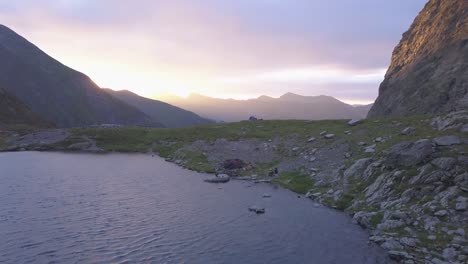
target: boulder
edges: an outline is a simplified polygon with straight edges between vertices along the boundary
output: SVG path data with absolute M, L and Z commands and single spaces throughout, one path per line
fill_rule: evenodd
M 358 160 L 352 165 L 347 169 L 345 170 L 343 174 L 344 176 L 344 181 L 347 182 L 350 177 L 360 177 L 363 173 L 366 168 L 372 163 L 373 159 L 371 158 L 364 158 Z
M 215 177 L 214 177 L 207 179 L 203 180 L 206 182 L 213 183 L 226 183 L 230 181 L 230 176 L 226 174 L 220 174 Z
M 376 212 L 369 212 L 361 211 L 354 214 L 353 219 L 355 221 L 361 226 L 364 228 L 368 228 L 371 227 L 370 220 L 373 216 L 377 214 Z
M 435 138 L 433 140 L 434 143 L 439 146 L 446 146 L 457 145 L 461 144 L 461 141 L 459 137 L 452 135 L 448 135 L 450 136 L 443 136 Z
M 363 119 L 353 119 L 349 121 L 348 124 L 348 125 L 353 126 L 355 126 L 363 122 Z
M 437 158 L 431 161 L 431 165 L 432 164 L 441 169 L 447 171 L 452 169 L 457 162 L 457 160 L 453 158 L 449 157 L 439 157 L 441 158 Z
M 448 114 L 444 116 L 440 116 L 436 117 L 432 120 L 431 124 L 435 129 L 442 130 L 452 129 L 458 127 L 466 127 L 467 131 L 468 129 L 468 124 L 465 125 L 463 124 L 464 120 L 468 120 L 468 111 L 461 111 L 457 112 L 453 112 Z
M 407 166 L 407 167 L 416 165 L 426 160 L 431 156 L 433 152 L 433 148 L 431 142 L 425 139 L 414 142 L 402 142 L 395 145 L 391 147 L 385 158 L 385 164 L 392 166 Z

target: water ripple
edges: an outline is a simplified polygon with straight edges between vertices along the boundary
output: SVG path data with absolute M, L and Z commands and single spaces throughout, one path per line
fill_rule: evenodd
M 305 199 L 299 199 L 288 191 L 267 185 L 253 185 L 243 182 L 232 182 L 222 187 L 205 183 L 201 179 L 206 176 L 181 169 L 160 159 L 144 155 L 96 155 L 24 152 L 20 153 L 0 153 L 0 233 L 0 263 L 215 263 L 373 263 L 390 263 L 382 250 L 367 243 L 367 234 L 352 223 L 346 215 L 318 206 Z M 253 204 L 264 206 L 268 212 L 264 215 L 254 215 L 246 209 Z M 262 193 L 271 193 L 272 198 L 262 199 Z

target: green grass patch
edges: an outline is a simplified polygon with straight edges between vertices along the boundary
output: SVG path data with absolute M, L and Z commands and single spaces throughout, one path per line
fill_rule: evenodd
M 308 176 L 304 174 L 299 171 L 292 171 L 290 172 L 283 172 L 280 176 L 280 177 L 275 180 L 276 183 L 280 185 L 297 193 L 304 194 L 310 189 L 314 186 L 314 181 Z
M 384 215 L 384 213 L 383 212 L 379 212 L 377 213 L 371 217 L 369 221 L 370 225 L 371 226 L 375 229 L 379 223 L 380 224 L 382 222 Z
M 203 153 L 199 152 L 194 152 L 190 151 L 185 153 L 183 157 L 184 157 L 185 165 L 187 168 L 195 171 L 209 173 L 213 173 L 216 171 L 213 167 L 209 162 L 207 158 Z

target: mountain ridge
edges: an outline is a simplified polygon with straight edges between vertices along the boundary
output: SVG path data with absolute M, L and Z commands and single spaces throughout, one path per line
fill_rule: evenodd
M 196 113 L 202 116 L 212 119 L 221 121 L 232 122 L 244 120 L 253 115 L 265 119 L 299 119 L 310 120 L 333 119 L 343 119 L 362 118 L 366 116 L 370 105 L 355 107 L 345 103 L 333 97 L 324 95 L 314 96 L 304 96 L 292 93 L 286 93 L 277 98 L 264 95 L 255 98 L 243 100 L 214 98 L 199 94 L 191 94 L 186 98 L 172 96 L 161 100 Z
M 96 125 L 107 123 L 126 125 L 135 125 L 161 127 L 160 123 L 152 119 L 137 109 L 111 96 L 97 86 L 88 76 L 65 65 L 48 55 L 35 45 L 4 25 L 0 25 L 0 72 L 0 86 L 27 105 L 31 110 L 38 114 L 44 119 L 60 127 L 66 127 Z
M 128 90 L 123 90 L 117 91 L 106 88 L 104 90 L 113 96 L 126 103 L 137 108 L 154 119 L 162 123 L 165 127 L 172 128 L 200 125 L 212 123 L 212 121 L 201 117 L 192 112 L 183 109 L 161 101 L 140 96 Z

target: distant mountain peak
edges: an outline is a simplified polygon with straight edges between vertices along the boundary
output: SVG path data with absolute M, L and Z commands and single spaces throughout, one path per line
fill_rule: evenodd
M 274 98 L 266 95 L 262 95 L 257 98 L 259 100 L 272 100 L 276 98 Z
M 288 92 L 279 97 L 282 99 L 289 99 L 300 98 L 304 97 L 304 96 L 296 94 L 291 92 Z

